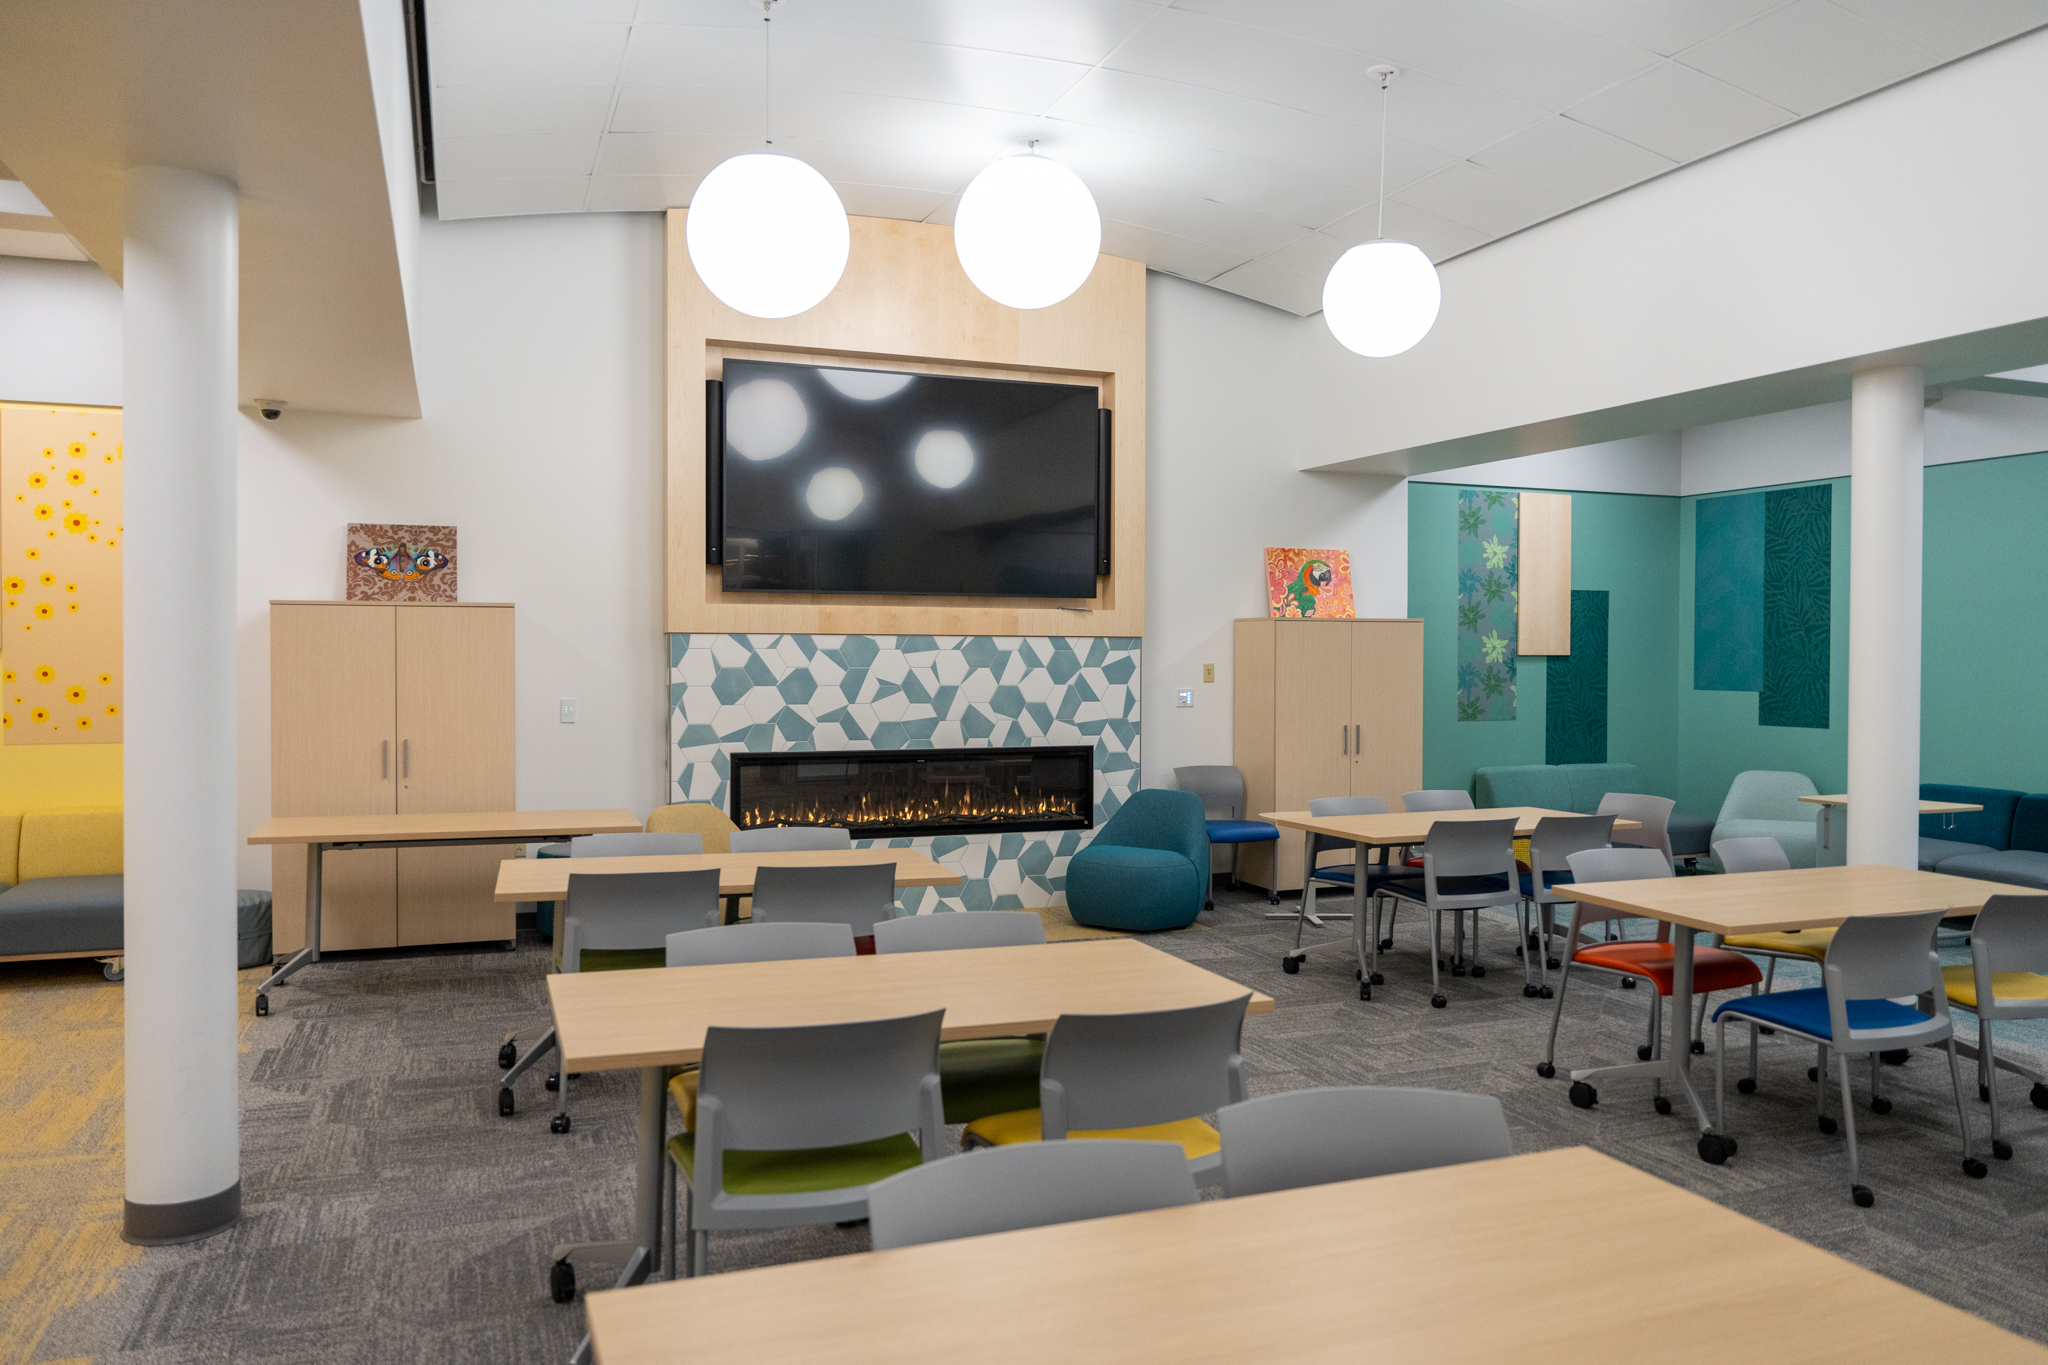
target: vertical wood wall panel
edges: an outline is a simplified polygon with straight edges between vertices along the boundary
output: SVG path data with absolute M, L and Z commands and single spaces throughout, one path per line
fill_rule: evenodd
M 1571 651 L 1571 494 L 1524 492 L 1520 494 L 1518 633 L 1517 653 L 1524 655 L 1569 655 Z

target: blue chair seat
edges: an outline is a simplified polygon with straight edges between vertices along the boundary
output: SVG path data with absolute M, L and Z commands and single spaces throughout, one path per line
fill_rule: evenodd
M 1546 889 L 1572 882 L 1573 876 L 1569 870 L 1549 872 L 1544 873 L 1544 885 Z M 1532 873 L 1524 869 L 1520 875 L 1521 890 L 1524 897 L 1533 897 Z
M 1206 825 L 1209 841 L 1216 844 L 1234 844 L 1278 840 L 1278 828 L 1267 822 L 1244 820 L 1207 820 Z
M 1479 895 L 1508 890 L 1507 878 L 1499 876 L 1439 877 L 1437 884 L 1440 894 L 1448 896 Z M 1381 884 L 1381 890 L 1391 894 L 1399 894 L 1419 902 L 1426 901 L 1425 883 L 1421 877 L 1392 879 Z
M 1833 1037 L 1826 988 L 1810 988 L 1741 998 L 1725 1003 L 1714 1011 L 1716 1021 L 1725 1015 L 1736 1015 L 1824 1040 Z M 1883 999 L 1847 1001 L 1848 1026 L 1857 1031 L 1924 1026 L 1931 1017 L 1914 1008 Z

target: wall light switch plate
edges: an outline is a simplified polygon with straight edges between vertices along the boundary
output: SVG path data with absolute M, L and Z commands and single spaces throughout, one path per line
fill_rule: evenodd
M 1190 690 L 1181 690 L 1176 693 L 1178 707 L 1192 708 L 1194 704 L 1194 692 Z
M 575 723 L 577 718 L 577 703 L 575 698 L 561 698 L 560 703 L 560 722 L 566 724 Z
M 1215 665 L 1212 663 L 1207 663 L 1203 665 L 1203 683 L 1214 683 L 1215 679 Z

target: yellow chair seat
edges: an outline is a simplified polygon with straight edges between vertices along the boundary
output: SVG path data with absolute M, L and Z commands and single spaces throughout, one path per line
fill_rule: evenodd
M 836 1190 L 872 1184 L 923 1163 L 923 1155 L 915 1140 L 907 1133 L 864 1142 L 829 1148 L 770 1151 L 727 1150 L 723 1157 L 723 1192 L 734 1195 L 772 1195 Z M 670 1137 L 665 1149 L 693 1184 L 697 1175 L 693 1133 Z
M 1109 1130 L 1070 1130 L 1068 1137 L 1074 1139 L 1116 1139 L 1178 1142 L 1190 1161 L 1221 1152 L 1221 1138 L 1216 1129 L 1198 1117 L 1173 1122 L 1139 1127 Z M 966 1136 L 999 1145 L 1038 1141 L 1042 1138 L 1041 1110 L 1033 1108 L 987 1116 L 967 1125 Z
M 1725 947 L 1737 950 L 1752 949 L 1806 956 L 1818 962 L 1825 959 L 1829 944 L 1837 931 L 1833 928 L 1817 928 L 1805 930 L 1773 932 L 1727 936 L 1722 941 Z
M 1994 972 L 1991 977 L 1995 1001 L 2048 1000 L 2048 974 Z M 1979 1002 L 1973 966 L 1967 964 L 1942 968 L 1946 996 L 1952 1003 L 1974 1010 Z
M 694 1123 L 701 1072 L 693 1068 L 672 1078 L 669 1084 L 670 1093 L 682 1117 L 681 1131 L 688 1132 L 694 1131 Z

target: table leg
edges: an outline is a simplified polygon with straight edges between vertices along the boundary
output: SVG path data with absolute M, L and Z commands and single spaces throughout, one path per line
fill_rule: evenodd
M 640 1068 L 640 1101 L 636 1124 L 636 1152 L 635 1226 L 631 1241 L 624 1243 L 573 1244 L 554 1247 L 553 1256 L 558 1261 L 575 1252 L 603 1254 L 629 1248 L 623 1269 L 612 1288 L 626 1288 L 640 1284 L 660 1268 L 658 1260 L 661 1248 L 663 1178 L 667 1067 Z M 586 1365 L 592 1358 L 592 1341 L 587 1332 L 569 1359 L 571 1365 Z M 676 1278 L 673 1268 L 668 1269 L 669 1278 Z
M 259 985 L 254 1004 L 254 1014 L 267 1017 L 269 1011 L 268 991 L 288 978 L 302 967 L 320 961 L 321 905 L 324 844 L 311 843 L 307 845 L 307 868 L 305 898 L 305 941 L 301 949 Z
M 1353 935 L 1360 979 L 1360 999 L 1372 1000 L 1372 988 L 1376 981 L 1376 955 L 1377 951 L 1376 926 L 1369 923 L 1367 886 L 1370 849 L 1365 843 L 1355 845 L 1354 880 Z
M 1692 1016 L 1691 997 L 1694 974 L 1693 954 L 1696 934 L 1691 926 L 1672 924 L 1672 940 L 1674 952 L 1673 991 L 1669 1008 L 1664 1056 L 1648 1062 L 1573 1070 L 1569 1076 L 1575 1082 L 1640 1078 L 1670 1085 L 1692 1110 L 1701 1135 L 1711 1134 L 1713 1122 L 1691 1081 L 1689 1072 Z

